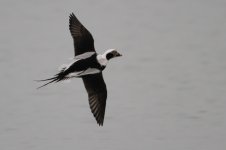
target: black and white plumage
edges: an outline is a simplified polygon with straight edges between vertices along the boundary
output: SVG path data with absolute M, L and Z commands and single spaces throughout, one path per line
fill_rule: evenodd
M 68 65 L 63 67 L 58 74 L 51 78 L 43 80 L 37 80 L 40 81 L 50 81 L 39 87 L 40 88 L 47 85 L 51 83 L 57 82 L 75 77 L 82 77 L 86 90 L 88 94 L 89 104 L 92 112 L 96 120 L 99 125 L 103 125 L 104 120 L 106 103 L 107 95 L 107 90 L 106 85 L 103 78 L 102 72 L 106 66 L 108 61 L 112 58 L 116 57 L 121 56 L 116 49 L 110 49 L 106 51 L 102 54 L 97 54 L 94 47 L 94 40 L 91 34 L 80 22 L 72 12 L 69 18 L 69 28 L 74 41 L 74 52 L 75 56 L 73 62 Z

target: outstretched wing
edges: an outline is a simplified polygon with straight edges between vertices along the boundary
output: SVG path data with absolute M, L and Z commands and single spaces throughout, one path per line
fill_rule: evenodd
M 99 125 L 103 125 L 106 105 L 107 93 L 106 85 L 104 81 L 102 73 L 96 73 L 98 74 L 89 75 L 82 77 L 84 84 L 88 94 L 90 108 L 96 120 Z M 94 42 L 93 38 L 91 34 L 80 22 L 73 13 L 70 15 L 69 22 L 69 28 L 74 41 L 74 48 L 75 56 L 88 52 L 95 52 L 94 43 Z
M 93 38 L 91 34 L 80 22 L 72 12 L 69 17 L 69 26 L 70 32 L 73 38 L 74 42 L 74 48 L 75 56 L 78 55 L 82 54 L 86 52 L 94 51 L 95 53 L 94 42 Z
M 106 85 L 103 79 L 102 73 L 97 73 L 99 74 L 89 75 L 82 77 L 83 79 L 84 84 L 88 94 L 89 100 L 89 102 L 90 108 L 96 120 L 99 125 L 103 125 L 105 113 L 106 102 L 107 96 L 107 92 Z

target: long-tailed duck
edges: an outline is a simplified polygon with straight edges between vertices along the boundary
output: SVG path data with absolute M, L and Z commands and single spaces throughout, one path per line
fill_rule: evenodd
M 106 104 L 107 94 L 107 90 L 106 85 L 103 78 L 102 72 L 105 68 L 109 60 L 116 57 L 123 56 L 114 49 L 110 49 L 106 50 L 103 54 L 97 54 L 94 47 L 94 40 L 91 34 L 80 22 L 72 12 L 69 17 L 69 29 L 74 41 L 74 52 L 75 56 L 73 62 L 68 65 L 64 66 L 54 77 L 42 80 L 37 81 L 49 81 L 38 88 L 43 87 L 51 83 L 57 82 L 75 77 L 82 77 L 83 81 L 88 94 L 89 104 L 92 112 L 98 124 L 102 126 L 104 121 L 105 110 Z

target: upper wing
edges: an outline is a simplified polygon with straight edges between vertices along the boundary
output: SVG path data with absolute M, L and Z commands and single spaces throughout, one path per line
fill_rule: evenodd
M 90 108 L 96 120 L 99 125 L 103 125 L 105 112 L 106 102 L 107 96 L 107 92 L 106 85 L 103 78 L 102 73 L 98 73 L 98 74 L 89 75 L 82 77 L 85 87 L 88 93 L 89 101 Z
M 85 59 L 92 56 L 92 55 L 96 53 L 94 52 L 88 52 L 78 55 L 76 55 L 74 59 L 78 60 L 79 59 Z
M 86 89 L 88 94 L 90 107 L 93 114 L 96 119 L 96 120 L 99 125 L 103 125 L 105 112 L 107 93 L 106 85 L 103 78 L 102 73 L 99 73 L 95 74 L 89 75 L 82 77 Z M 73 13 L 70 15 L 69 22 L 69 28 L 74 41 L 74 44 L 75 56 L 80 55 L 78 58 L 82 57 L 86 57 L 90 55 L 92 55 L 92 53 L 86 53 L 87 52 L 95 52 L 94 43 L 94 42 L 93 38 L 91 34 L 79 21 Z M 83 53 L 87 54 L 81 55 Z
M 78 55 L 82 54 L 86 52 L 94 51 L 95 53 L 94 42 L 93 37 L 92 36 L 88 30 L 83 26 L 73 13 L 71 13 L 69 19 L 69 28 L 74 41 L 74 46 L 75 56 Z

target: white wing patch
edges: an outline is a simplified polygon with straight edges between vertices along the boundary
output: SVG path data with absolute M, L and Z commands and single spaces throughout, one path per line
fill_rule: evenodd
M 79 77 L 79 74 L 83 72 L 84 71 L 79 71 L 81 72 L 74 72 L 70 73 L 65 77 L 70 78 L 75 77 Z
M 101 72 L 101 70 L 94 68 L 88 68 L 87 70 L 76 72 L 71 73 L 66 76 L 69 78 L 76 77 L 80 77 L 86 75 L 92 74 L 96 74 Z
M 96 53 L 94 52 L 88 52 L 75 56 L 74 60 L 75 59 L 85 59 L 92 56 L 92 55 Z
M 90 74 L 94 74 L 102 72 L 101 71 L 101 70 L 94 68 L 88 68 L 88 69 L 79 74 L 79 76 L 87 75 Z
M 100 65 L 101 64 L 102 66 L 106 66 L 108 62 L 107 58 L 106 60 L 106 55 L 102 55 L 101 54 L 97 55 L 97 59 Z

